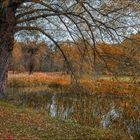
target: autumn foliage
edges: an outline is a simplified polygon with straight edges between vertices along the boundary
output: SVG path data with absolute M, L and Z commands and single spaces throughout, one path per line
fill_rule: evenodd
M 64 57 L 60 51 L 60 50 L 55 48 L 56 47 L 49 46 L 43 42 L 39 43 L 36 42 L 20 43 L 17 42 L 14 47 L 13 56 L 13 61 L 9 69 L 15 72 L 27 72 L 31 73 L 34 71 L 39 72 L 37 71 L 46 72 L 66 72 L 70 74 L 72 72 L 76 74 L 79 77 L 86 74 L 91 75 L 105 75 L 109 73 L 117 75 L 127 75 L 125 76 L 139 75 L 140 70 L 140 66 L 139 59 L 140 61 L 139 40 L 139 34 L 134 35 L 130 36 L 130 39 L 126 39 L 121 43 L 117 44 L 97 43 L 95 48 L 87 44 L 81 40 L 77 40 L 77 44 L 71 43 L 73 42 L 61 43 L 60 46 L 61 49 L 64 53 L 67 60 Z

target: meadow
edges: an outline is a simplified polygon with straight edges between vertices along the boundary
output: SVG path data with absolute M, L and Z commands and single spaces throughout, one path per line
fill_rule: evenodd
M 34 72 L 34 73 L 30 75 L 27 73 L 20 73 L 14 74 L 11 72 L 9 72 L 8 81 L 8 87 L 12 88 L 29 87 L 45 87 L 45 90 L 48 86 L 48 89 L 57 87 L 55 88 L 60 88 L 66 90 L 65 92 L 66 92 L 74 87 L 74 88 L 76 91 L 79 86 L 85 91 L 91 94 L 96 93 L 100 93 L 107 94 L 105 93 L 116 94 L 126 94 L 139 93 L 140 91 L 140 82 L 139 77 L 121 76 L 116 76 L 118 77 L 106 75 L 100 76 L 96 79 L 94 80 L 91 78 L 83 76 L 83 78 L 79 79 L 77 80 L 79 81 L 73 81 L 71 78 L 71 76 L 63 73 L 52 73 Z
M 133 77 L 124 76 L 116 77 L 104 75 L 97 78 L 93 80 L 92 78 L 84 76 L 76 81 L 72 80 L 70 75 L 62 73 L 51 73 L 35 72 L 30 75 L 27 73 L 15 73 L 9 72 L 8 76 L 8 80 L 7 99 L 4 101 L 0 101 L 0 123 L 0 138 L 3 139 L 13 140 L 14 139 L 48 139 L 84 139 L 119 140 L 126 140 L 132 137 L 136 139 L 139 138 L 139 106 L 140 94 L 139 78 L 136 79 Z

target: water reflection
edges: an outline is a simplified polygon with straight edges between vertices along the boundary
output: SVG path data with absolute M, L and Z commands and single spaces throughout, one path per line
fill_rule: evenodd
M 136 98 L 124 95 L 125 96 L 105 95 L 98 95 L 100 94 L 94 95 L 76 95 L 76 96 L 72 94 L 53 94 L 47 91 L 42 91 L 38 92 L 28 89 L 9 89 L 8 94 L 8 96 L 9 100 L 17 105 L 22 105 L 32 107 L 36 109 L 42 110 L 42 109 L 46 111 L 51 117 L 57 117 L 65 120 L 66 119 L 70 119 L 84 125 L 95 127 L 97 126 L 100 127 L 106 128 L 110 127 L 112 129 L 121 129 L 125 132 L 126 131 L 131 135 L 140 135 L 140 103 L 138 98 Z
M 120 116 L 119 110 L 118 112 L 117 110 L 114 106 L 110 108 L 112 109 L 104 115 L 102 121 L 101 119 L 101 124 L 103 128 L 108 128 L 110 126 L 111 122 L 117 120 Z

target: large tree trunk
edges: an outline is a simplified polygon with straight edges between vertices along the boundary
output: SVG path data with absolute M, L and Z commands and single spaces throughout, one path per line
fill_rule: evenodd
M 3 49 L 2 51 L 1 49 L 0 56 L 0 98 L 5 98 L 6 97 L 5 94 L 6 85 L 7 81 L 8 73 L 8 69 L 11 59 L 11 52 L 8 51 Z
M 11 60 L 12 52 L 12 48 L 14 40 L 14 29 L 16 24 L 15 15 L 15 11 L 14 13 L 15 9 L 12 7 L 8 7 L 0 12 L 3 13 L 0 16 L 0 98 L 4 98 L 5 97 L 6 81 L 7 81 L 8 69 Z

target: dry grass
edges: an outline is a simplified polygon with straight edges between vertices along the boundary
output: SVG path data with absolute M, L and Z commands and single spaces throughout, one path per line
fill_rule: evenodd
M 79 93 L 79 91 L 77 87 L 76 87 L 73 82 L 73 85 L 71 85 L 71 81 L 70 76 L 65 74 L 59 73 L 44 73 L 39 72 L 35 73 L 31 74 L 33 75 L 28 75 L 28 73 L 23 73 L 15 74 L 9 73 L 8 84 L 9 87 L 35 87 L 44 86 L 50 88 L 48 89 L 59 88 L 64 88 L 67 92 L 69 87 L 70 90 L 71 89 L 74 87 L 77 93 Z M 102 78 L 102 80 L 100 76 L 100 78 L 96 80 L 82 79 L 79 82 L 80 87 L 86 92 L 89 93 L 104 93 L 121 94 L 125 94 L 140 93 L 140 86 L 139 82 L 120 80 L 114 78 L 114 80 L 112 77 L 107 79 Z M 70 91 L 68 91 L 72 93 L 73 91 L 74 90 Z M 68 88 L 65 88 L 66 87 Z
M 84 89 L 91 91 L 90 92 L 106 94 L 106 93 L 119 94 L 126 94 L 139 93 L 140 91 L 140 89 L 138 85 L 133 83 L 121 81 L 117 81 L 105 80 L 97 80 L 95 81 L 81 81 L 81 85 L 85 88 Z
M 8 80 L 8 86 L 11 87 L 29 87 L 42 86 L 47 85 L 51 83 L 57 83 L 62 85 L 69 84 L 70 84 L 70 76 L 59 73 L 44 73 L 39 72 L 35 73 L 32 73 L 34 74 L 30 75 L 27 73 L 23 73 L 15 74 L 9 73 Z

